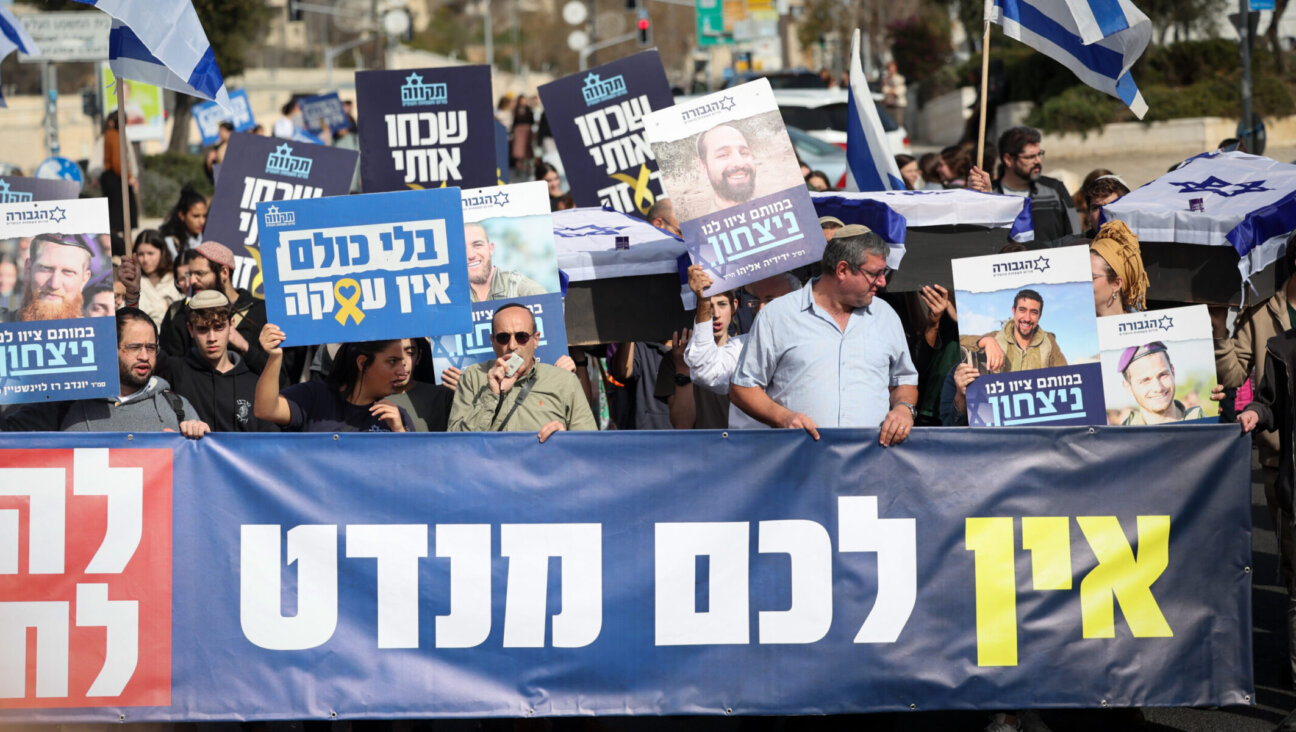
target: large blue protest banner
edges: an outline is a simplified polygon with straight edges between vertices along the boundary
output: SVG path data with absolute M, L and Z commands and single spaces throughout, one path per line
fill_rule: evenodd
M 350 121 L 345 111 L 342 101 L 336 91 L 331 93 L 303 98 L 299 100 L 303 121 L 308 131 L 319 135 L 326 129 L 332 133 L 350 127 Z
M 77 199 L 80 193 L 80 185 L 75 181 L 67 180 L 12 176 L 0 176 L 0 204 Z
M 287 345 L 361 341 L 467 332 L 471 323 L 460 192 L 458 188 L 349 196 L 335 200 L 309 199 L 257 205 L 263 243 L 266 305 L 269 319 L 284 330 Z
M 495 134 L 490 66 L 477 66 L 358 72 L 356 78 L 362 185 L 365 192 L 379 192 L 447 186 L 478 187 L 496 185 Z
M 533 434 L 211 435 L 195 442 L 158 434 L 0 435 L 0 482 L 1 490 L 0 535 L 0 583 L 0 722 L 38 722 L 625 714 L 816 714 L 918 709 L 1218 705 L 1252 702 L 1249 445 L 1231 426 L 1206 426 L 915 431 L 901 447 L 881 449 L 877 430 L 824 430 L 818 443 L 799 431 L 607 434 L 561 433 L 540 445 Z
M 660 166 L 664 189 L 671 199 L 692 259 L 711 275 L 715 284 L 704 294 L 713 295 L 821 260 L 826 242 L 768 79 L 758 80 L 654 112 L 644 118 L 645 132 Z
M 111 270 L 96 289 L 94 261 L 105 259 L 108 224 L 107 199 L 100 198 L 0 204 L 0 254 L 8 250 L 10 241 L 29 239 L 29 263 L 23 273 L 23 293 L 13 310 L 0 309 L 0 404 L 40 402 L 113 396 L 119 393 L 116 327 L 110 306 L 98 313 L 91 307 L 101 289 L 107 291 L 107 304 L 111 306 L 112 282 Z
M 232 123 L 236 132 L 246 132 L 251 130 L 257 125 L 245 89 L 240 89 L 230 93 L 229 98 L 232 111 L 227 111 L 215 102 L 204 102 L 193 107 L 193 115 L 202 139 L 202 146 L 213 145 L 219 138 L 219 129 L 222 122 L 228 121 Z
M 657 49 L 651 49 L 540 86 L 538 90 L 576 205 L 584 207 L 610 206 L 619 212 L 645 215 L 662 193 L 656 159 L 644 136 L 644 117 L 649 111 L 664 109 L 675 104 Z
M 293 200 L 348 195 L 359 155 L 355 151 L 247 134 L 232 134 L 211 203 L 204 239 L 217 241 L 231 248 L 235 255 L 234 285 L 263 297 L 256 207 L 259 202 Z

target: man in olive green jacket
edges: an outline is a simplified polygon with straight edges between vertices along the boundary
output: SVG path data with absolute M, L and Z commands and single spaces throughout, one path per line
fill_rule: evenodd
M 1038 326 L 1043 307 L 1042 296 L 1034 290 L 1026 289 L 1017 293 L 1014 298 L 1011 318 L 1000 331 L 978 337 L 974 336 L 961 338 L 961 344 L 970 349 L 979 348 L 986 350 L 988 368 L 994 373 L 1013 372 L 1069 365 L 1054 336 Z
M 448 426 L 450 432 L 537 431 L 541 443 L 556 431 L 597 429 L 584 392 L 576 375 L 559 367 L 536 362 L 534 355 L 539 336 L 534 316 L 528 308 L 516 303 L 508 303 L 496 310 L 492 320 L 492 344 L 497 358 L 466 368 L 460 377 Z M 514 375 L 508 376 L 508 361 L 515 353 L 523 360 Z

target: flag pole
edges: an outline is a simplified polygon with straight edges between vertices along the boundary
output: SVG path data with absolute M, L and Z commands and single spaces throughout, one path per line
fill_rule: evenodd
M 976 165 L 985 171 L 984 152 L 985 143 L 987 111 L 989 51 L 991 24 L 991 13 L 994 6 L 994 0 L 985 0 L 984 7 L 984 27 L 982 55 L 979 115 L 979 130 L 977 142 L 977 150 Z M 992 171 L 986 171 L 993 177 Z
M 114 73 L 115 85 L 118 99 L 117 116 L 119 155 L 121 161 L 122 173 L 121 185 L 122 191 L 122 208 L 123 234 L 125 252 L 127 256 L 133 255 L 133 242 L 130 212 L 130 152 L 129 143 L 126 136 L 126 119 L 125 110 L 128 93 L 123 79 Z

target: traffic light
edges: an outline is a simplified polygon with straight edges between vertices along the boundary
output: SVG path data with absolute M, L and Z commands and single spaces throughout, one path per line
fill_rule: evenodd
M 290 22 L 301 21 L 303 18 L 302 10 L 298 6 L 297 0 L 287 0 L 288 19 Z
M 652 45 L 652 37 L 650 20 L 645 11 L 641 11 L 640 16 L 637 22 L 638 41 L 639 47 L 647 47 Z

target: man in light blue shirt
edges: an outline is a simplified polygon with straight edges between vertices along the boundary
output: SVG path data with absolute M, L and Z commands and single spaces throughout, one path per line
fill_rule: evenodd
M 908 351 L 900 319 L 888 304 L 874 297 L 891 273 L 885 262 L 890 248 L 873 232 L 844 237 L 836 236 L 827 244 L 822 261 L 822 275 L 797 291 L 766 305 L 748 336 L 730 387 L 731 401 L 754 419 L 776 428 L 803 428 L 818 440 L 818 427 L 881 427 L 880 442 L 884 447 L 901 443 L 908 435 L 914 422 L 918 378 Z

